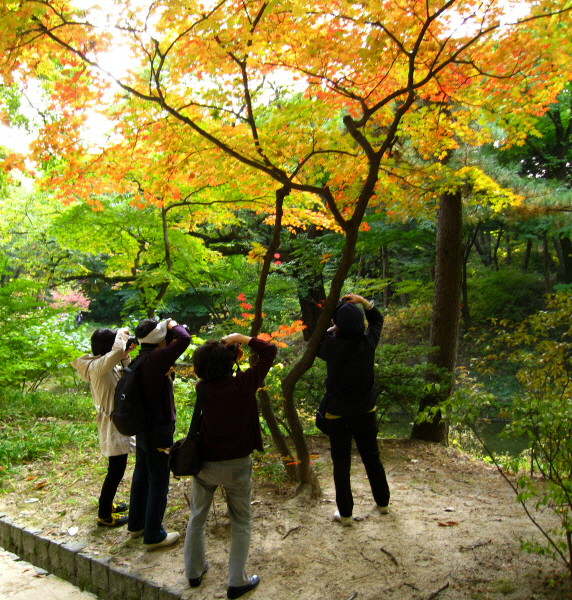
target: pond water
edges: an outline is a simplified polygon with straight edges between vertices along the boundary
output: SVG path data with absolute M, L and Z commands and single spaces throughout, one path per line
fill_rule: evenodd
M 508 454 L 515 457 L 528 447 L 526 438 L 510 438 L 506 439 L 500 436 L 507 423 L 506 421 L 499 421 L 483 420 L 479 429 L 486 445 L 495 454 Z M 412 417 L 406 414 L 400 413 L 387 415 L 387 422 L 382 422 L 379 429 L 379 435 L 383 438 L 410 438 L 413 421 Z M 467 448 L 467 451 L 472 451 L 474 448 Z

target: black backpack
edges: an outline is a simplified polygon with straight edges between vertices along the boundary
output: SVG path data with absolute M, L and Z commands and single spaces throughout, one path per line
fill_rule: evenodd
M 146 424 L 147 418 L 143 392 L 141 388 L 141 382 L 138 374 L 141 366 L 145 361 L 137 357 L 130 366 L 124 368 L 122 376 L 117 383 L 114 394 L 114 409 L 111 414 L 111 418 L 115 426 L 120 433 L 127 436 L 132 436 L 137 434 Z

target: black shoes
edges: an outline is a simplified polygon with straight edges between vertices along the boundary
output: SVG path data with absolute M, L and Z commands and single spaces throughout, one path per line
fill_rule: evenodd
M 227 598 L 233 600 L 238 598 L 255 588 L 260 582 L 260 578 L 256 575 L 249 576 L 249 584 L 241 586 L 229 586 L 227 589 Z
M 125 502 L 121 502 L 117 504 L 113 503 L 112 506 L 112 513 L 121 513 L 126 512 L 128 507 L 126 503 Z
M 195 587 L 199 587 L 202 581 L 202 578 L 208 570 L 209 566 L 208 567 L 208 563 L 206 563 L 204 570 L 200 576 L 196 578 L 190 579 L 189 580 L 190 587 L 195 588 Z
M 110 527 L 112 528 L 121 526 L 127 524 L 128 520 L 128 516 L 115 513 L 113 513 L 110 517 L 106 519 L 98 518 L 97 521 L 98 526 Z

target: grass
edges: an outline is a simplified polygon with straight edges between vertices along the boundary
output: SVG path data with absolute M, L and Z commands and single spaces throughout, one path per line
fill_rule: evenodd
M 107 464 L 99 456 L 97 429 L 94 419 L 95 412 L 89 393 L 70 390 L 64 393 L 42 392 L 23 394 L 15 390 L 0 389 L 0 492 L 13 491 L 6 484 L 21 467 L 36 461 L 42 461 L 44 476 L 53 484 L 59 480 L 64 485 L 73 488 L 80 487 L 85 478 L 104 479 Z M 282 489 L 289 484 L 282 462 L 277 455 L 269 452 L 256 457 L 254 475 L 277 489 Z M 177 402 L 177 423 L 174 438 L 178 440 L 187 434 L 192 415 L 193 405 Z M 29 489 L 34 490 L 35 481 L 31 481 Z
M 74 450 L 80 454 L 85 447 L 97 447 L 97 432 L 94 420 L 94 408 L 89 395 L 71 390 L 65 393 L 57 394 L 46 392 L 23 394 L 14 390 L 0 389 L 0 491 L 6 478 L 11 476 L 20 466 L 41 458 L 57 459 L 63 451 Z

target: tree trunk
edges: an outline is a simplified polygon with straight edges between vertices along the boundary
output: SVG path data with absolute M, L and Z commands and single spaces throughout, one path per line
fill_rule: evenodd
M 491 232 L 488 228 L 484 234 L 485 243 L 484 245 L 486 260 L 486 266 L 492 266 L 492 253 Z
M 478 233 L 479 228 L 479 224 L 477 224 L 472 232 L 470 230 L 466 243 L 463 248 L 462 269 L 462 298 L 461 311 L 463 319 L 463 323 L 466 330 L 470 329 L 473 325 L 469 307 L 468 296 L 467 269 L 468 260 L 470 256 L 471 249 Z
M 525 272 L 527 272 L 529 264 L 531 254 L 532 246 L 532 240 L 529 239 L 526 246 L 522 270 Z
M 326 295 L 321 274 L 316 274 L 316 279 L 308 286 L 308 274 L 306 277 L 306 284 L 303 295 L 298 289 L 298 297 L 302 320 L 307 327 L 303 331 L 303 337 L 306 342 L 310 339 L 317 326 L 318 319 L 321 313 L 321 307 Z
M 444 194 L 441 199 L 437 220 L 436 245 L 436 268 L 430 347 L 435 348 L 430 357 L 431 368 L 427 375 L 427 382 L 437 384 L 420 402 L 419 413 L 427 408 L 436 406 L 451 394 L 457 355 L 462 265 L 462 201 L 461 192 Z M 448 426 L 438 410 L 434 417 L 421 423 L 414 423 L 411 438 L 447 444 Z
M 512 247 L 510 237 L 508 233 L 505 235 L 506 247 L 506 264 L 511 266 L 512 262 Z
M 312 254 L 310 250 L 306 252 L 298 250 L 298 258 L 294 263 L 298 265 L 294 270 L 293 274 L 297 282 L 297 294 L 302 320 L 307 327 L 303 331 L 304 341 L 309 341 L 315 330 L 320 315 L 322 311 L 322 306 L 326 296 L 323 279 L 322 265 L 318 263 L 315 257 L 308 256 L 307 260 L 303 260 L 300 255 Z M 306 231 L 299 230 L 297 237 L 312 241 L 324 234 L 314 226 L 310 226 Z
M 548 236 L 545 234 L 543 238 L 543 265 L 545 288 L 545 292 L 547 295 L 550 291 L 550 274 L 549 270 L 550 264 L 550 257 L 548 247 Z
M 561 260 L 563 272 L 563 281 L 568 284 L 572 283 L 572 244 L 571 239 L 565 236 L 560 235 Z
M 281 430 L 272 408 L 270 397 L 266 389 L 263 388 L 258 391 L 259 406 L 264 420 L 270 431 L 274 443 L 283 463 L 289 479 L 293 481 L 297 480 L 297 470 L 288 445 L 286 437 Z
M 503 233 L 503 227 L 501 226 L 498 233 L 495 245 L 493 252 L 493 256 L 492 260 L 496 271 L 499 271 L 498 256 L 498 249 L 499 249 Z
M 250 335 L 254 337 L 258 335 L 262 326 L 262 306 L 271 262 L 280 245 L 280 235 L 282 227 L 283 205 L 284 200 L 290 193 L 290 187 L 285 186 L 275 191 L 276 199 L 275 205 L 276 215 L 272 239 L 266 252 L 258 283 L 257 296 L 255 302 L 255 317 L 251 325 Z M 281 431 L 272 409 L 270 398 L 263 388 L 258 394 L 260 410 L 269 429 L 276 448 L 283 458 L 283 462 L 288 475 L 292 479 L 297 478 L 297 468 L 290 463 L 294 462 L 286 458 L 291 454 L 286 437 Z
M 477 236 L 474 241 L 474 246 L 482 261 L 484 266 L 489 267 L 490 265 L 490 247 L 487 246 L 487 240 L 484 231 L 479 227 L 479 232 Z

